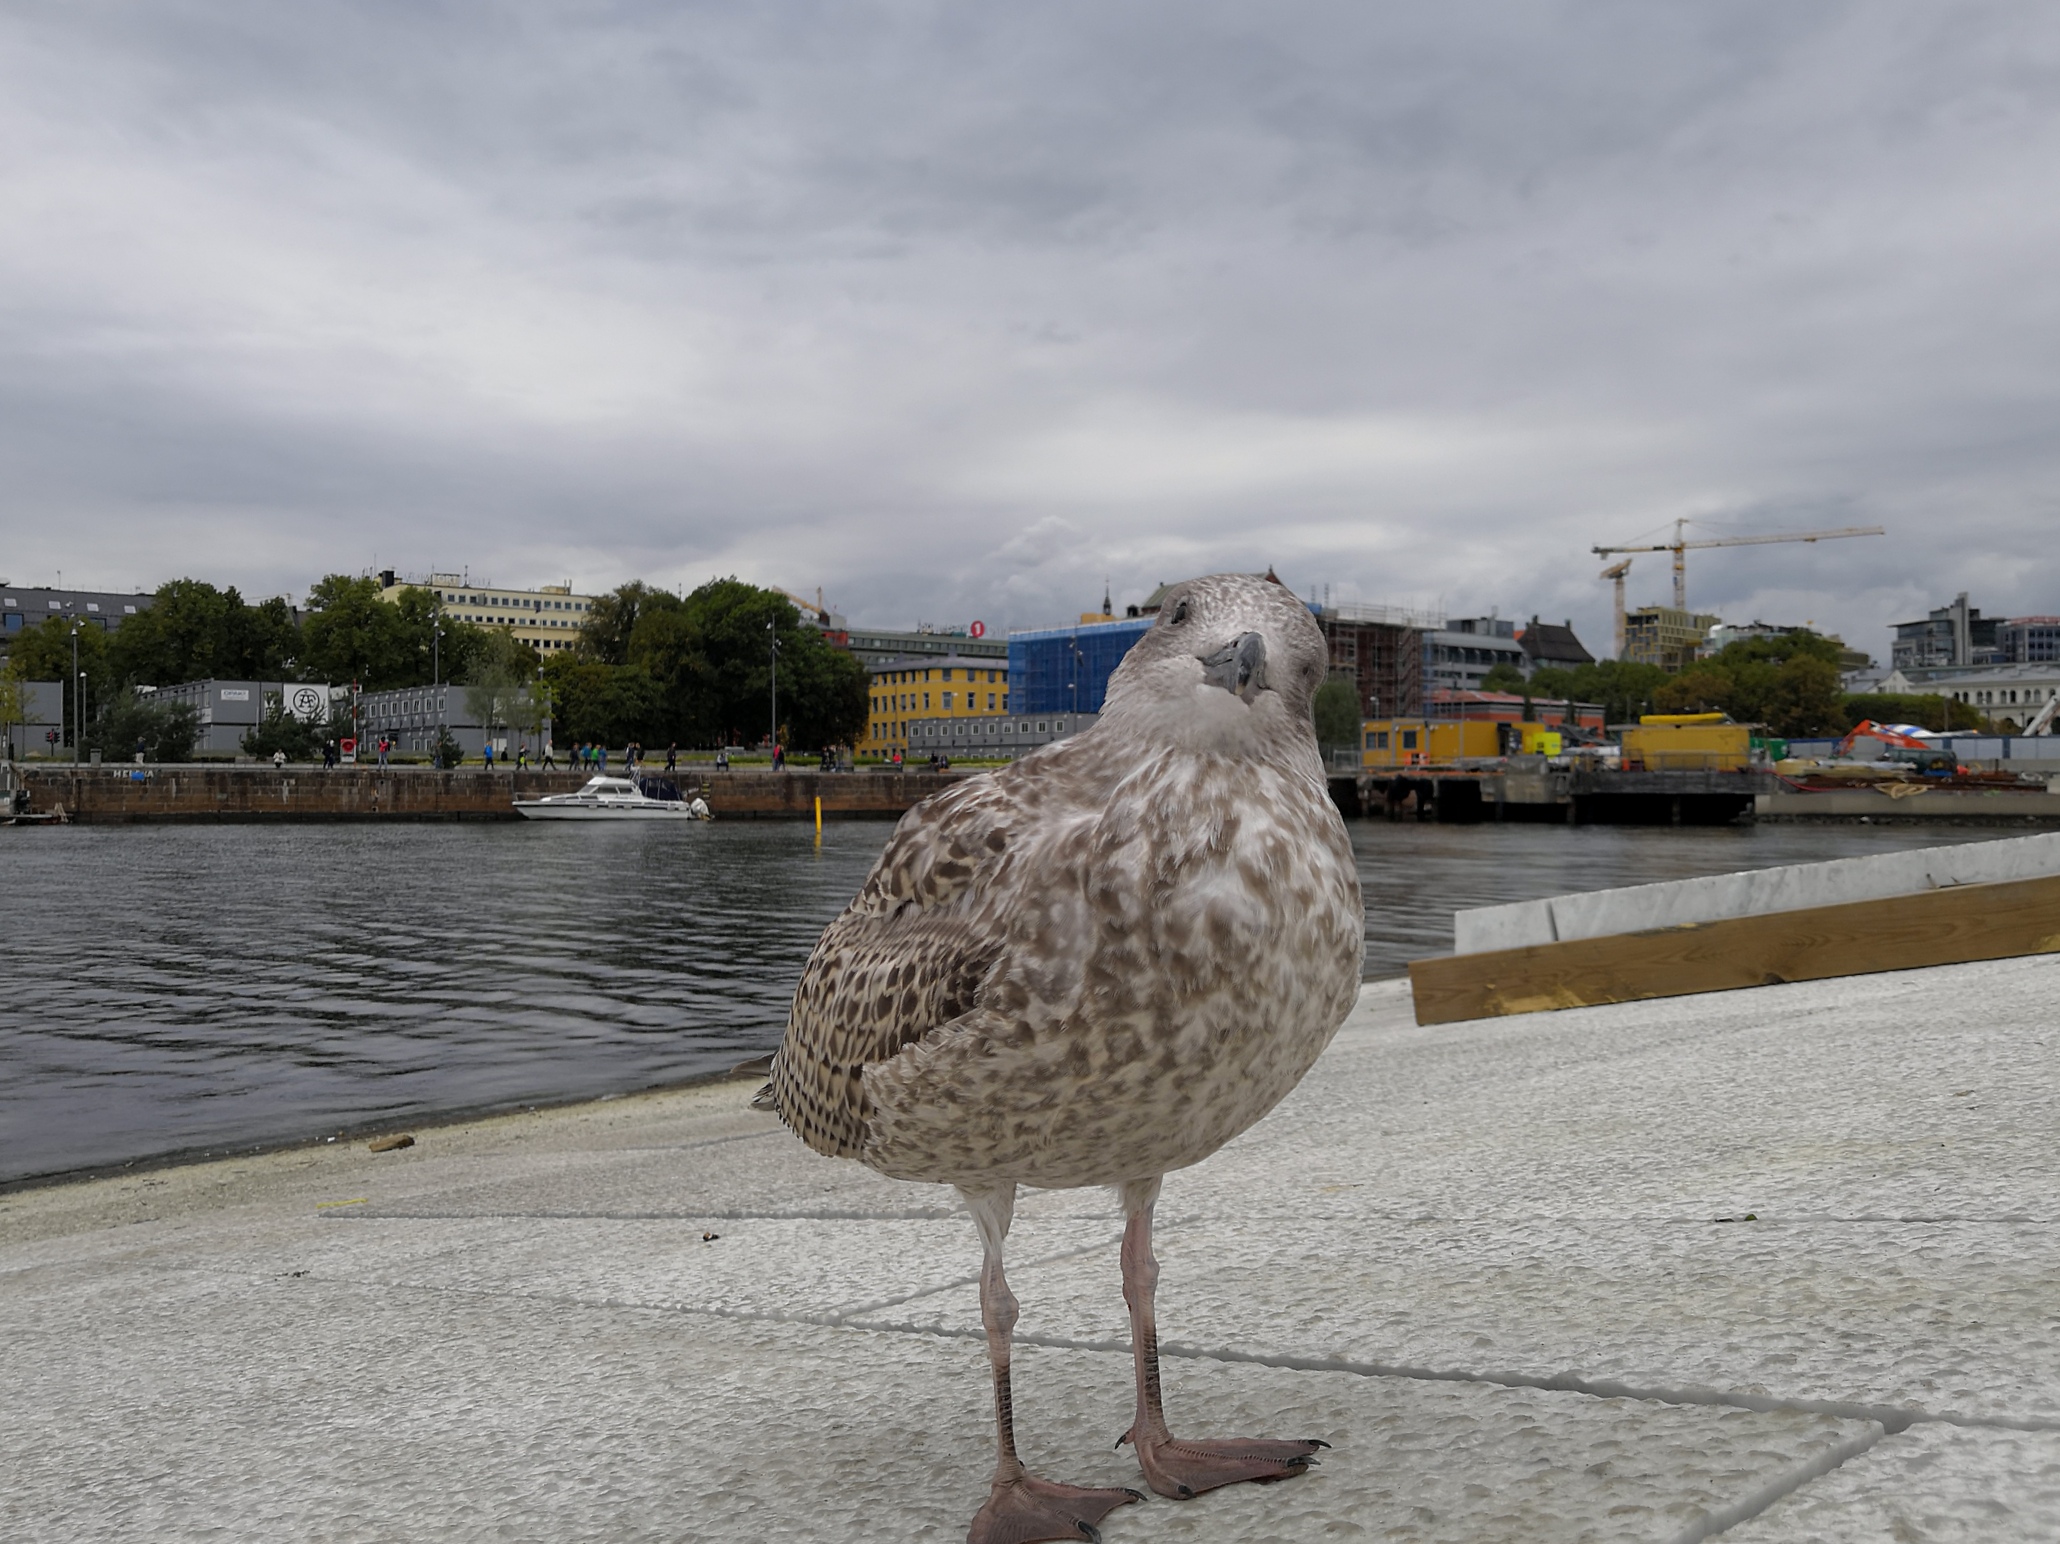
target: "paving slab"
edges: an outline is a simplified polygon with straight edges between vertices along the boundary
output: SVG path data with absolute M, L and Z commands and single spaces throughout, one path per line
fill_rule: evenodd
M 2060 1539 L 2060 1435 L 1925 1424 L 1887 1438 L 1825 1477 L 1788 1495 L 1724 1535 L 1728 1544 L 1989 1544 L 1996 1540 L 2045 1541 Z
M 2060 1443 L 2060 1062 L 2047 1005 L 2060 996 L 2060 959 L 2029 959 L 1421 1029 L 1400 983 L 1376 984 L 1306 1084 L 1248 1136 L 1168 1183 L 1159 1216 L 1168 1398 L 1177 1430 L 1323 1436 L 1336 1446 L 1307 1478 L 1122 1510 L 1104 1532 L 1123 1539 L 1900 1539 L 2049 1537 Z M 9 1348 L 8 1421 L 0 1426 L 0 1538 L 958 1539 L 983 1493 L 991 1446 L 974 1234 L 947 1188 L 903 1185 L 812 1155 L 746 1104 L 753 1085 L 737 1082 L 417 1131 L 416 1147 L 378 1156 L 344 1143 L 0 1195 L 0 1337 Z M 1027 1457 L 1059 1479 L 1136 1484 L 1135 1460 L 1109 1446 L 1128 1421 L 1130 1374 L 1110 1194 L 1026 1194 L 1011 1239 L 1011 1279 L 1023 1304 L 1017 1409 Z

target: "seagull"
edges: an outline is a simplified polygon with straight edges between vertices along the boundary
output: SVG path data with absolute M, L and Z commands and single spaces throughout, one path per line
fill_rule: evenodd
M 1152 1217 L 1164 1174 L 1197 1163 L 1266 1115 L 1308 1072 L 1354 1004 L 1361 970 L 1363 916 L 1355 860 L 1319 761 L 1311 707 L 1327 668 L 1326 644 L 1308 609 L 1276 580 L 1225 573 L 1170 589 L 1153 624 L 1115 670 L 1098 723 L 999 770 L 959 782 L 906 813 L 859 894 L 819 939 L 796 990 L 787 1030 L 759 1099 L 817 1153 L 856 1160 L 891 1178 L 956 1185 L 981 1237 L 980 1304 L 992 1369 L 998 1456 L 989 1495 L 968 1529 L 969 1544 L 1101 1538 L 1096 1524 L 1139 1491 L 1064 1485 L 1027 1471 L 1016 1453 L 1009 1359 L 1018 1306 L 1003 1273 L 1003 1251 L 1019 1188 L 1115 1187 L 1126 1219 L 1119 1258 L 1135 1359 L 1136 1417 L 1125 1434 L 1153 1491 L 1180 1500 L 1232 1482 L 1282 1480 L 1306 1472 L 1322 1440 L 1177 1439 L 1166 1424 L 1158 1368 Z

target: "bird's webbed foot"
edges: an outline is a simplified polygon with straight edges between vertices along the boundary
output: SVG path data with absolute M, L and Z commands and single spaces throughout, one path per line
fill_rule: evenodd
M 1316 1462 L 1314 1454 L 1330 1445 L 1320 1440 L 1223 1439 L 1185 1440 L 1162 1434 L 1137 1440 L 1137 1456 L 1148 1483 L 1159 1495 L 1181 1500 L 1224 1485 L 1246 1481 L 1271 1482 L 1299 1476 Z M 1127 1432 L 1124 1441 L 1134 1440 Z
M 1100 1544 L 1099 1522 L 1116 1507 L 1145 1499 L 1139 1492 L 1129 1489 L 1083 1488 L 1050 1481 L 1021 1472 L 1007 1481 L 997 1479 L 984 1506 L 979 1510 L 967 1534 L 968 1544 L 1031 1544 L 1035 1541 L 1070 1540 Z

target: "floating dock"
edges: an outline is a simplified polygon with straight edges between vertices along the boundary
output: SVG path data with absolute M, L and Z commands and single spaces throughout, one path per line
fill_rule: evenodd
M 1758 799 L 1772 790 L 1776 780 L 1762 769 L 1619 771 L 1580 765 L 1556 766 L 1537 756 L 1481 767 L 1454 766 L 1384 769 L 1331 777 L 1333 798 L 1346 813 L 1460 823 L 1523 821 L 1581 824 L 1720 825 L 1753 814 Z

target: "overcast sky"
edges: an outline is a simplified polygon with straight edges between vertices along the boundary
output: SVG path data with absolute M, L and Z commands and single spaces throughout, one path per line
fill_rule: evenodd
M 2047 3 L 1438 4 L 602 5 L 15 3 L 0 18 L 0 573 L 20 583 L 150 587 L 183 574 L 296 597 L 325 571 L 461 568 L 498 584 L 689 584 L 722 573 L 826 596 L 856 621 L 1044 626 L 1198 571 L 1272 566 L 1301 593 L 1572 619 L 1599 654 L 1608 647 L 1608 588 L 1589 549 L 1697 520 L 1703 537 L 1880 522 L 1888 538 L 1690 554 L 1690 601 L 1733 620 L 1814 621 L 1885 657 L 1886 624 L 1967 591 L 1989 613 L 2060 612 L 2060 9 Z M 1664 554 L 1635 560 L 1633 602 L 1668 594 Z

